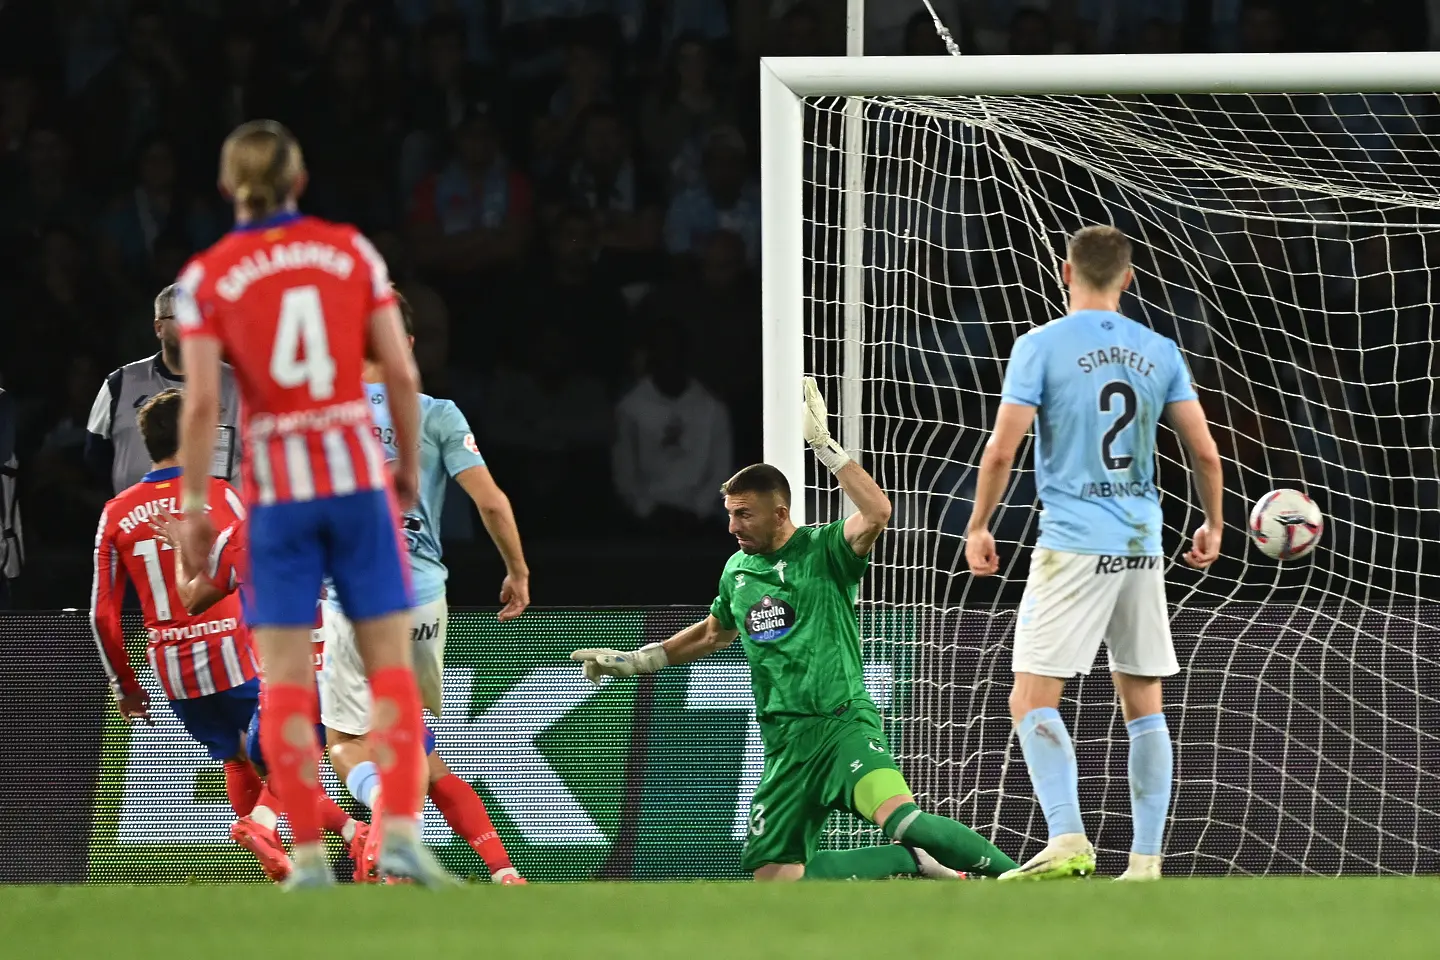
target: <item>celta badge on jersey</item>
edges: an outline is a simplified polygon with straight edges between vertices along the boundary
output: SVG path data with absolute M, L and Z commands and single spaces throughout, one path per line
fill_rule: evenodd
M 747 635 L 753 640 L 759 642 L 768 642 L 776 640 L 788 634 L 795 624 L 796 616 L 795 610 L 783 600 L 766 595 L 762 600 L 751 607 L 744 619 Z

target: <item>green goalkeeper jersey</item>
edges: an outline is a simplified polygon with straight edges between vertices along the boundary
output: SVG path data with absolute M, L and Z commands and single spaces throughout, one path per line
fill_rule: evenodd
M 818 527 L 800 527 L 776 553 L 763 555 L 734 554 L 725 566 L 710 612 L 726 629 L 737 629 L 749 664 L 757 717 L 767 754 L 780 750 L 818 719 L 872 719 L 876 711 L 864 684 L 859 632 L 855 608 L 859 582 L 868 566 L 869 558 L 857 556 L 844 538 L 844 520 Z

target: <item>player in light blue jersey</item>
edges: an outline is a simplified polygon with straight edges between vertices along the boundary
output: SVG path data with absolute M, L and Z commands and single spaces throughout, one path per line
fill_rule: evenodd
M 452 477 L 473 500 L 490 535 L 505 562 L 507 572 L 501 586 L 501 622 L 518 617 L 529 605 L 529 574 L 511 504 L 490 473 L 463 413 L 450 401 L 420 394 L 420 449 L 419 488 L 416 506 L 401 516 L 416 604 L 412 611 L 412 647 L 415 677 L 424 707 L 437 717 L 443 713 L 443 657 L 448 613 L 445 592 L 447 578 L 439 532 L 447 484 Z M 371 699 L 351 624 L 328 589 L 319 633 L 324 642 L 324 665 L 320 677 L 321 716 L 333 768 L 358 801 L 375 809 L 378 773 L 365 738 L 370 726 Z M 450 771 L 429 740 L 427 792 L 454 831 L 477 851 L 496 883 L 522 883 L 473 787 Z M 391 460 L 397 457 L 384 384 L 371 377 L 367 366 L 365 379 L 376 434 Z M 413 349 L 413 320 L 408 303 L 396 293 L 405 330 Z M 367 848 L 367 860 L 379 851 Z
M 1000 879 L 1064 877 L 1092 873 L 1096 861 L 1079 812 L 1077 767 L 1072 741 L 1057 710 L 1066 679 L 1090 671 L 1103 639 L 1127 724 L 1134 836 L 1126 880 L 1159 879 L 1165 819 L 1173 780 L 1172 746 L 1162 709 L 1161 678 L 1178 672 L 1165 599 L 1161 509 L 1154 479 L 1156 432 L 1162 412 L 1188 451 L 1205 517 L 1185 560 L 1200 569 L 1217 559 L 1221 540 L 1222 465 L 1180 350 L 1174 342 L 1119 314 L 1120 295 L 1132 280 L 1130 242 L 1117 228 L 1092 225 L 1073 235 L 1061 273 L 1069 291 L 1070 313 L 1020 337 L 1011 354 L 994 431 L 983 454 L 965 551 L 972 575 L 996 574 L 1000 562 L 989 523 L 1006 487 L 1019 445 L 1034 424 L 1037 492 L 1044 510 L 1016 627 L 1010 707 L 1036 797 L 1046 817 L 1050 842 L 1037 856 Z

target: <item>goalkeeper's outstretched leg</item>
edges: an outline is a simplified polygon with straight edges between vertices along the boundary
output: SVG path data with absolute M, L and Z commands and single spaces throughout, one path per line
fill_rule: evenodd
M 816 852 L 804 865 L 770 864 L 755 870 L 756 880 L 809 879 L 881 879 L 900 876 L 918 876 L 933 879 L 960 879 L 972 875 L 996 877 L 1017 867 L 1015 862 L 982 836 L 958 821 L 921 811 L 908 790 L 892 797 L 866 817 L 877 824 L 895 844 L 841 851 Z

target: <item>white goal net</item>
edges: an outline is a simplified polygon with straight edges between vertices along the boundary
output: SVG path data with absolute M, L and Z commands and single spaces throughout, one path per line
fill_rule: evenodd
M 1003 554 L 999 578 L 972 580 L 961 554 L 977 469 L 1013 340 L 1066 309 L 1057 272 L 1067 234 L 1090 222 L 1118 225 L 1136 242 L 1136 281 L 1122 309 L 1182 345 L 1226 463 L 1225 558 L 1204 576 L 1177 562 L 1201 516 L 1176 439 L 1164 428 L 1158 454 L 1174 631 L 1183 670 L 1165 692 L 1178 769 L 1166 842 L 1167 873 L 1411 873 L 1440 871 L 1440 426 L 1435 311 L 1440 298 L 1440 108 L 1431 94 L 866 97 L 863 103 L 863 283 L 846 283 L 844 99 L 804 98 L 804 363 L 830 397 L 859 396 L 858 457 L 894 499 L 895 514 L 861 594 L 868 656 L 893 668 L 892 726 L 899 760 L 924 807 L 967 821 L 1021 861 L 1043 844 L 1046 830 L 1007 718 L 1013 615 L 1038 527 L 1029 442 L 993 526 Z M 1130 839 L 1126 733 L 1102 659 L 1093 674 L 1069 685 L 1062 710 L 1075 733 L 1084 817 L 1105 871 L 1120 867 Z M 1246 510 L 1264 492 L 1285 485 L 1306 490 L 1326 512 L 1324 542 L 1310 558 L 1282 565 L 1261 556 L 1244 535 Z M 843 508 L 833 479 L 810 463 L 806 480 L 809 522 L 834 520 Z M 870 836 L 847 820 L 831 828 L 841 846 Z M 846 359 L 847 324 L 860 349 Z

